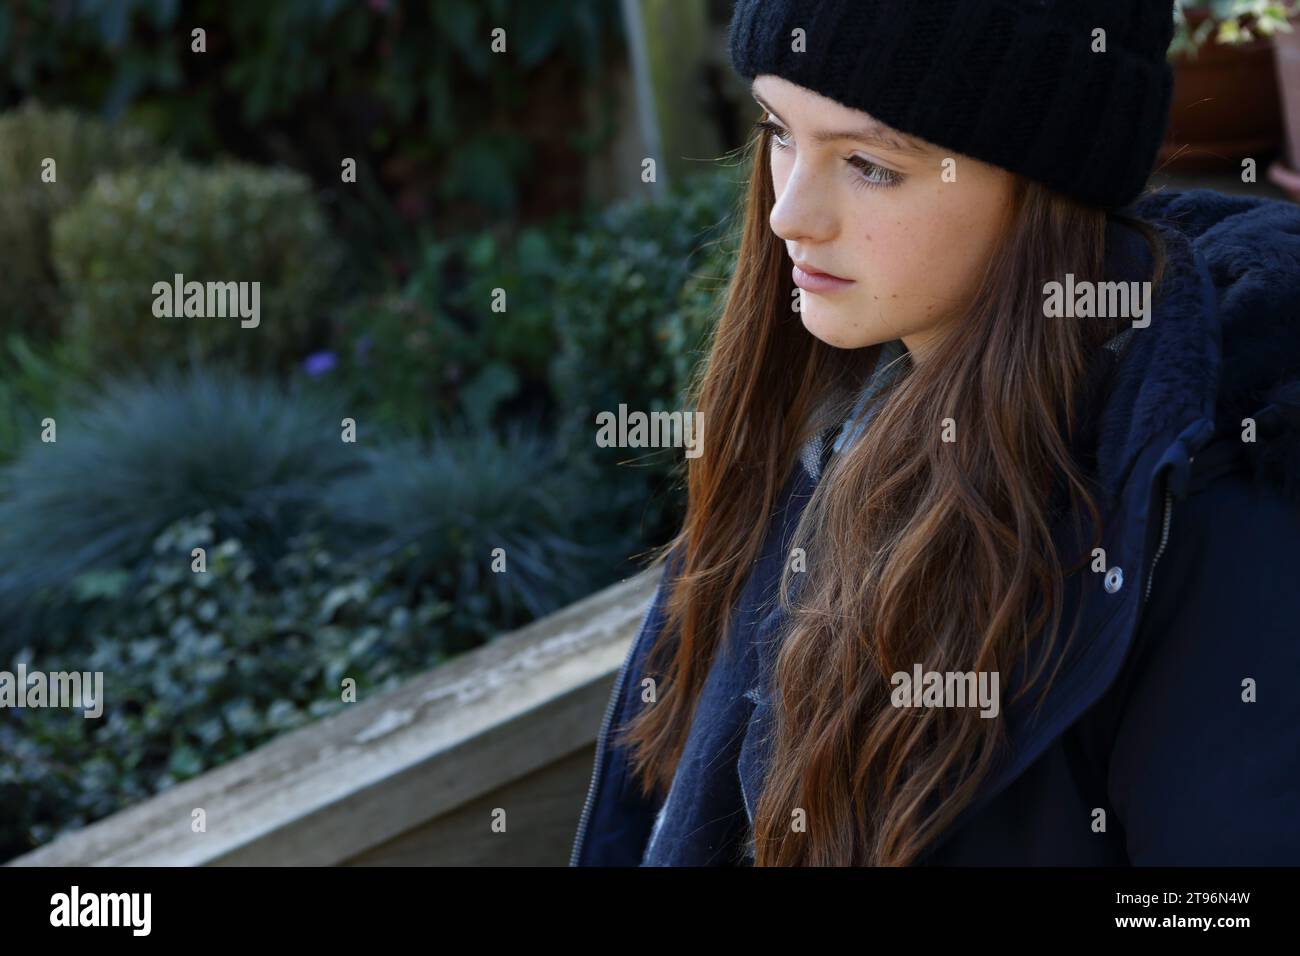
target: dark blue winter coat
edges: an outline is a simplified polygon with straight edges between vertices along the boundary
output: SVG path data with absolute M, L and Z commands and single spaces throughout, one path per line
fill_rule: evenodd
M 1169 255 L 1165 284 L 1148 327 L 1127 333 L 1093 406 L 1098 414 L 1089 439 L 1093 470 L 1102 490 L 1105 573 L 1088 572 L 1084 597 L 1068 587 L 1064 614 L 1081 614 L 1079 631 L 1035 716 L 1036 694 L 1006 705 L 1025 673 L 1003 678 L 1003 710 L 1010 746 L 973 801 L 918 862 L 942 865 L 1300 865 L 1300 209 L 1288 203 L 1168 189 L 1141 197 L 1128 212 L 1159 226 Z M 596 761 L 571 860 L 572 865 L 720 865 L 753 862 L 747 845 L 754 802 L 762 783 L 773 702 L 766 680 L 783 611 L 773 598 L 797 519 L 830 452 L 794 469 L 701 694 L 687 746 L 666 801 L 642 795 L 611 732 L 636 713 L 646 651 L 662 626 L 664 598 L 676 566 L 674 552 L 615 684 L 598 739 Z M 1147 275 L 1145 244 L 1114 221 L 1108 231 L 1108 276 Z M 1255 422 L 1255 442 L 1242 440 L 1247 417 Z

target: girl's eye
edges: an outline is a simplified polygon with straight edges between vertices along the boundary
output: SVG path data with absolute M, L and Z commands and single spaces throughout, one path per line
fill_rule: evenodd
M 769 133 L 771 137 L 771 142 L 779 149 L 788 149 L 790 145 L 781 138 L 786 133 L 782 128 L 771 122 L 766 120 L 759 120 L 755 125 L 755 129 L 765 131 Z
M 862 171 L 862 175 L 857 178 L 860 185 L 886 188 L 897 185 L 903 179 L 902 174 L 872 162 L 862 157 L 855 157 L 848 158 L 849 164 Z
M 889 188 L 898 185 L 904 178 L 902 174 L 861 157 L 854 156 L 848 158 L 846 162 L 860 172 L 854 176 L 855 187 Z M 769 132 L 771 144 L 778 150 L 790 149 L 790 145 L 783 137 L 787 135 L 784 129 L 765 119 L 761 119 L 754 124 L 754 129 Z

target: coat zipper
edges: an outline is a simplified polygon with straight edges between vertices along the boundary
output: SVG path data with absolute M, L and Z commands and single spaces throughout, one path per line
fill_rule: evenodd
M 576 866 L 584 844 L 589 815 L 594 803 L 596 787 L 602 770 L 608 732 L 614 711 L 622 696 L 628 665 L 635 655 L 636 646 L 640 641 L 647 622 L 658 599 L 657 592 L 652 598 L 642 618 L 632 645 L 622 663 L 603 716 L 596 743 L 596 754 L 588 790 L 578 825 L 577 835 L 568 866 Z
M 1154 579 L 1154 573 L 1158 562 L 1165 550 L 1167 545 L 1171 520 L 1173 495 L 1167 487 L 1164 494 L 1164 507 L 1161 537 L 1157 550 L 1150 566 L 1143 599 L 1143 607 L 1148 601 Z

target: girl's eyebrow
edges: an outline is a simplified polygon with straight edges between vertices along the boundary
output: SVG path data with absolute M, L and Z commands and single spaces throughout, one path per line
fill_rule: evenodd
M 846 130 L 840 131 L 830 130 L 817 131 L 812 134 L 812 140 L 818 144 L 824 144 L 838 140 L 853 140 L 872 145 L 879 146 L 899 152 L 920 155 L 928 155 L 928 149 L 909 139 L 901 137 L 890 128 L 882 124 L 874 122 L 870 125 L 856 130 Z M 765 102 L 755 90 L 751 88 L 751 95 L 758 104 L 787 126 L 775 109 Z

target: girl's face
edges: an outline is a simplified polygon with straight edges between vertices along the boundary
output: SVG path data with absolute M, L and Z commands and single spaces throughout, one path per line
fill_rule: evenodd
M 802 324 L 821 341 L 839 348 L 860 348 L 899 338 L 915 356 L 970 301 L 999 236 L 1012 198 L 1015 177 L 1007 171 L 904 135 L 857 111 L 772 74 L 756 77 L 751 90 L 772 129 L 770 164 L 775 198 L 770 227 L 785 243 L 799 295 Z M 837 282 L 806 275 L 797 265 L 842 279 Z

